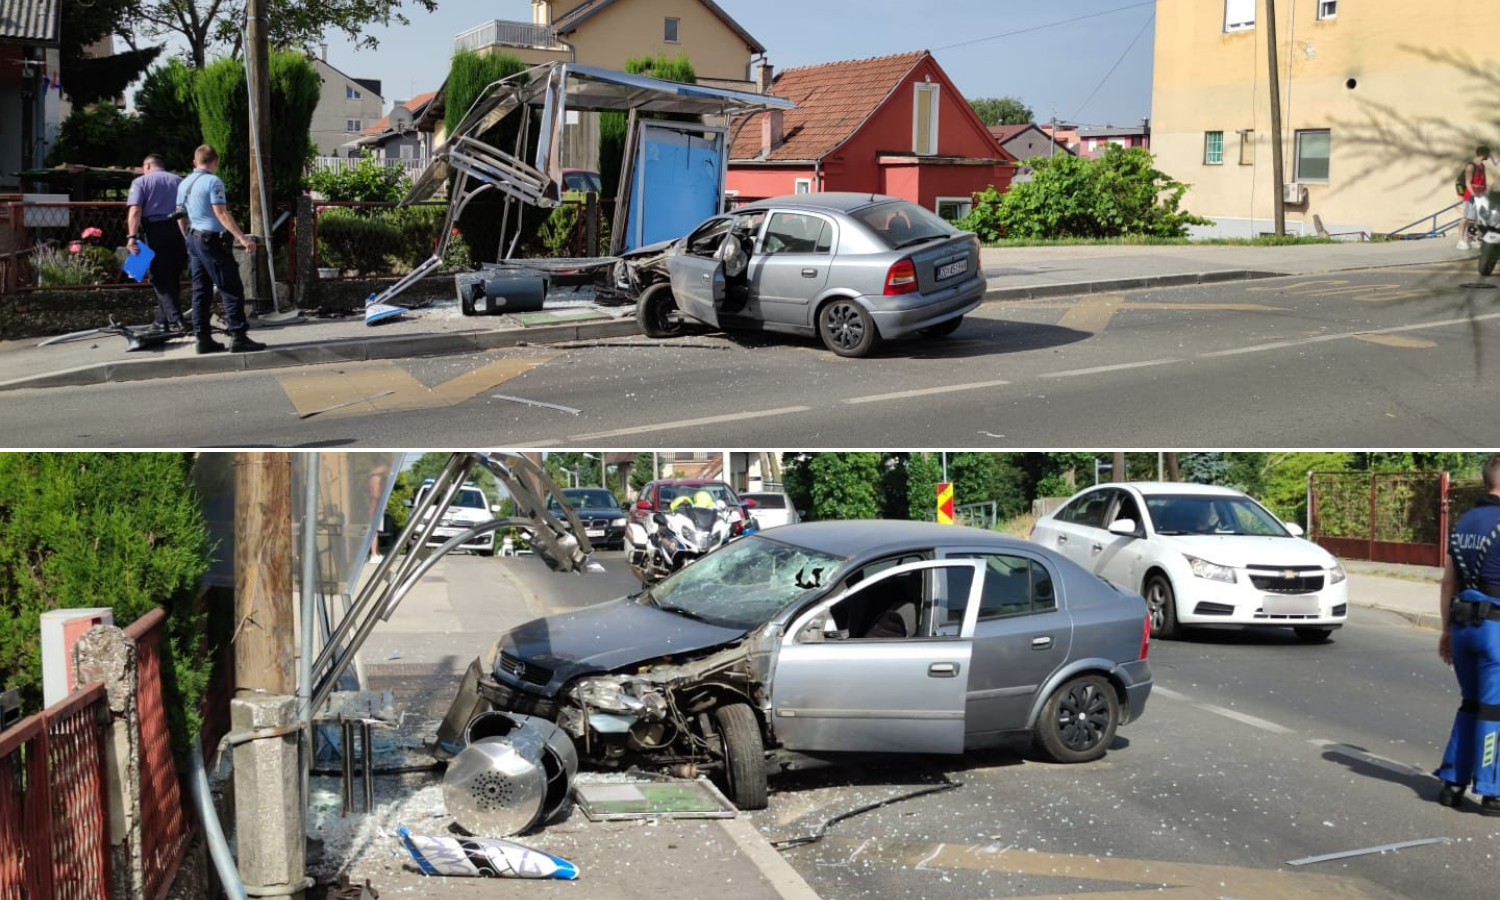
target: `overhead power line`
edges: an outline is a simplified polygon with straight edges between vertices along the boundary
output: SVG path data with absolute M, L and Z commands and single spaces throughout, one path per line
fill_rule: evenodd
M 1146 0 L 1146 1 L 1054 22 L 952 44 L 935 48 L 934 51 L 948 50 L 1018 35 L 1026 34 L 1116 13 L 1149 6 L 1155 6 L 1156 0 Z
M 1077 119 L 1107 82 L 1148 29 L 1154 20 L 1154 10 L 1136 35 L 1120 56 L 1110 68 L 1103 78 L 1080 107 L 1073 118 Z

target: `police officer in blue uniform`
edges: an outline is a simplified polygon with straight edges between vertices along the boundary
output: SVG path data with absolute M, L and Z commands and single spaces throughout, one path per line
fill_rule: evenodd
M 1438 802 L 1455 809 L 1463 806 L 1464 796 L 1471 784 L 1479 797 L 1482 814 L 1500 816 L 1500 455 L 1490 456 L 1482 470 L 1487 495 L 1457 522 L 1449 539 L 1449 559 L 1441 586 L 1442 631 L 1438 655 L 1455 670 L 1462 699 L 1438 776 L 1444 783 Z
M 230 238 L 237 239 L 247 253 L 256 253 L 256 244 L 241 231 L 227 205 L 225 184 L 216 174 L 219 162 L 218 152 L 212 146 L 202 145 L 195 150 L 195 171 L 183 179 L 178 189 L 178 210 L 186 216 L 185 230 L 192 287 L 192 306 L 198 353 L 222 352 L 227 348 L 213 339 L 209 306 L 213 289 L 217 285 L 225 313 L 231 353 L 264 350 L 265 345 L 249 339 L 243 299 L 244 291 L 237 264 L 232 253 Z

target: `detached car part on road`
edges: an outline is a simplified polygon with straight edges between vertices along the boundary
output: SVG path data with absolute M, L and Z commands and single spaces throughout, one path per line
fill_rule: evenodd
M 964 316 L 980 304 L 988 286 L 981 270 L 978 239 L 907 200 L 871 194 L 823 193 L 787 196 L 759 202 L 708 219 L 684 238 L 626 253 L 616 268 L 616 290 L 637 299 L 637 319 L 648 337 L 673 337 L 691 323 L 729 330 L 768 331 L 819 337 L 827 348 L 844 357 L 865 357 L 882 341 L 914 334 L 938 338 L 956 332 Z
M 465 728 L 479 714 L 496 709 L 550 718 L 575 739 L 585 758 L 602 767 L 646 766 L 684 774 L 713 773 L 741 809 L 766 805 L 768 771 L 817 765 L 858 753 L 957 754 L 1026 734 L 1049 759 L 1078 763 L 1102 757 L 1120 725 L 1141 717 L 1151 688 L 1144 598 L 1115 588 L 1060 556 L 1033 544 L 974 529 L 910 522 L 831 522 L 789 526 L 733 542 L 646 591 L 579 611 L 536 619 L 510 631 L 471 665 L 438 734 L 437 756 L 450 756 L 462 747 Z

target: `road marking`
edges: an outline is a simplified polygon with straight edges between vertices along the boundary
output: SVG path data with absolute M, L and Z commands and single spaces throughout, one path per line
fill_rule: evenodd
M 1204 311 L 1265 312 L 1282 311 L 1282 308 L 1258 304 L 1230 303 L 1178 303 L 1135 301 L 1127 300 L 1125 294 L 1111 293 L 1083 296 L 1072 302 L 1042 301 L 1018 301 L 1010 305 L 1034 309 L 1057 309 L 1066 311 L 1057 324 L 1061 327 L 1097 334 L 1106 330 L 1117 312 L 1124 310 L 1171 310 Z
M 1274 342 L 1265 344 L 1199 354 L 1199 358 L 1213 358 L 1246 354 L 1347 339 L 1361 339 L 1373 335 L 1383 335 L 1445 327 L 1462 324 L 1468 324 L 1500 318 L 1500 312 L 1467 317 L 1432 321 L 1388 328 L 1324 335 L 1314 337 Z
M 1394 348 L 1413 349 L 1429 349 L 1437 346 L 1435 342 L 1423 339 L 1405 337 L 1398 335 L 1367 334 L 1356 336 L 1356 339 L 1370 343 Z
M 1161 696 L 1171 700 L 1182 701 L 1188 701 L 1189 699 L 1186 695 L 1169 689 L 1158 686 L 1154 686 L 1152 690 L 1152 694 Z
M 595 433 L 572 436 L 571 441 L 581 441 L 641 434 L 656 431 L 735 422 L 748 419 L 763 418 L 812 411 L 808 406 L 793 406 L 784 408 L 754 411 L 665 422 Z
M 1165 358 L 1159 359 L 1095 367 L 1057 372 L 1041 373 L 1038 378 L 1065 378 L 1164 365 L 1184 361 L 1179 358 Z
M 932 388 L 919 389 L 846 399 L 842 403 L 849 404 L 860 404 L 925 396 L 970 390 L 1009 386 L 1012 382 L 1004 380 L 940 386 Z
M 1267 720 L 1234 710 L 1210 704 L 1200 703 L 1198 707 L 1208 712 L 1216 714 L 1268 732 L 1279 734 L 1294 734 L 1293 730 Z
M 1227 896 L 1287 900 L 1389 900 L 1396 895 L 1363 879 L 1341 875 L 1236 866 L 1034 851 L 1007 853 L 988 852 L 988 846 L 914 841 L 829 837 L 821 842 L 831 856 L 855 847 L 866 847 L 860 858 L 865 865 L 880 865 L 892 870 L 913 869 L 992 872 L 1027 878 L 1066 879 L 1072 889 L 1068 895 L 1095 900 L 1131 900 L 1167 896 L 1190 900 L 1218 900 Z M 1111 883 L 1133 885 L 1126 889 L 1096 890 Z M 1063 896 L 1049 891 L 1048 897 Z
M 391 362 L 346 365 L 336 368 L 327 367 L 278 375 L 276 379 L 299 415 L 322 411 L 318 418 L 333 418 L 352 415 L 451 407 L 546 363 L 560 355 L 552 354 L 502 359 L 469 371 L 429 388 L 403 368 Z

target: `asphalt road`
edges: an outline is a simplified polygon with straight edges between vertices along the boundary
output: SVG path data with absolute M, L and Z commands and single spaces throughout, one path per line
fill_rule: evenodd
M 1500 820 L 1440 808 L 1432 801 L 1440 785 L 1428 774 L 1437 764 L 1457 700 L 1451 674 L 1435 656 L 1436 635 L 1392 614 L 1357 607 L 1348 625 L 1323 646 L 1302 646 L 1287 632 L 1206 631 L 1150 648 L 1157 684 L 1143 719 L 1124 728 L 1106 759 L 1077 767 L 1036 763 L 1021 745 L 959 758 L 894 759 L 846 769 L 793 773 L 773 778 L 771 808 L 752 819 L 772 840 L 806 835 L 839 813 L 951 779 L 958 789 L 880 808 L 833 825 L 824 840 L 784 854 L 822 897 L 963 900 L 980 897 L 1081 897 L 1110 900 L 1163 896 L 1199 900 L 1385 900 L 1488 896 L 1500 856 Z M 451 557 L 438 575 L 466 645 L 487 642 L 519 617 L 583 606 L 629 593 L 636 585 L 618 554 L 600 554 L 605 573 L 579 576 L 550 574 L 539 560 Z M 1286 863 L 1310 856 L 1438 837 L 1451 842 L 1297 867 Z M 443 614 L 416 596 L 392 623 L 436 630 Z
M 1090 445 L 1107 438 L 1157 446 L 1482 446 L 1496 443 L 1500 420 L 1475 411 L 1491 409 L 1500 339 L 1500 289 L 1479 285 L 1466 266 L 1391 269 L 1147 292 L 985 304 L 948 340 L 890 342 L 870 360 L 841 360 L 807 340 L 769 336 L 697 335 L 665 343 L 633 338 L 570 346 L 527 347 L 472 356 L 357 364 L 0 394 L 0 444 L 31 447 L 464 446 L 934 446 L 978 448 Z M 530 406 L 497 395 L 555 405 Z

